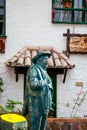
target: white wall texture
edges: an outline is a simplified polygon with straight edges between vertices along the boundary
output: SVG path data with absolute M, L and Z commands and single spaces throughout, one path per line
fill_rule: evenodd
M 63 33 L 66 33 L 68 27 L 69 28 L 70 28 L 71 33 L 87 33 L 86 25 L 78 25 L 58 24 L 52 24 L 51 22 L 51 18 L 52 8 L 51 10 L 52 1 L 50 0 L 10 0 L 12 1 L 6 0 L 6 33 L 7 37 L 6 42 L 6 50 L 5 54 L 0 54 L 0 77 L 2 77 L 4 81 L 4 91 L 0 96 L 0 103 L 5 104 L 7 99 L 9 98 L 11 99 L 23 101 L 23 83 L 24 79 L 23 75 L 19 75 L 19 79 L 17 83 L 15 80 L 16 76 L 14 72 L 14 69 L 6 67 L 4 63 L 23 47 L 27 45 L 42 46 L 51 46 L 55 47 L 59 50 L 61 51 L 66 49 L 66 39 L 67 38 L 63 37 Z M 83 87 L 85 91 L 87 88 L 87 54 L 83 55 L 84 54 L 72 54 L 71 56 L 70 54 L 70 59 L 74 64 L 75 62 L 75 68 L 68 71 L 65 84 L 63 84 L 63 75 L 62 74 L 57 76 L 57 117 L 70 117 L 71 109 L 72 111 L 73 101 L 77 96 L 76 94 L 80 91 L 81 87 L 76 87 L 76 82 L 83 82 Z M 87 115 L 87 100 L 84 101 L 86 102 L 82 104 L 77 113 L 77 116 L 82 116 Z M 67 106 L 68 103 L 68 108 Z

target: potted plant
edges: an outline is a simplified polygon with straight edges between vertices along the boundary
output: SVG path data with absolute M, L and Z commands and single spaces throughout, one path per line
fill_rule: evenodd
M 70 8 L 71 6 L 71 4 L 72 0 L 62 0 L 62 2 L 65 8 Z

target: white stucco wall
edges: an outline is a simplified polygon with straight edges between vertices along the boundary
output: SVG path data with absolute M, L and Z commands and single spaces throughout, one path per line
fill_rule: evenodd
M 10 68 L 7 68 L 4 63 L 6 61 L 10 58 L 24 46 L 28 45 L 41 46 L 51 46 L 55 47 L 59 50 L 61 51 L 66 49 L 65 39 L 67 38 L 63 37 L 63 33 L 66 33 L 68 27 L 69 28 L 70 28 L 71 33 L 87 33 L 86 25 L 73 25 L 53 24 L 51 22 L 51 12 L 52 12 L 51 8 L 51 4 L 52 4 L 51 0 L 36 0 L 38 1 L 32 0 L 6 0 L 6 33 L 7 37 L 6 42 L 6 50 L 5 54 L 0 54 L 0 77 L 2 77 L 4 81 L 4 86 L 3 86 L 5 91 L 0 95 L 0 103 L 5 104 L 5 103 L 8 98 L 13 98 L 11 99 L 23 101 L 23 75 L 19 75 L 19 79 L 17 83 L 15 80 L 16 75 L 15 77 L 14 69 Z M 83 82 L 84 86 L 84 90 L 87 86 L 87 59 L 87 55 L 77 54 L 72 54 L 71 56 L 70 54 L 70 59 L 74 64 L 75 62 L 75 68 L 71 70 L 68 70 L 68 71 L 65 84 L 64 85 L 62 81 L 64 75 L 58 75 L 57 80 L 57 116 L 60 117 L 69 117 L 71 112 L 71 108 L 73 104 L 73 101 L 76 96 L 76 94 L 81 88 L 76 86 L 76 82 Z M 79 110 L 78 116 L 82 116 L 87 114 L 87 109 L 86 111 L 87 106 L 86 101 Z M 67 107 L 67 104 L 69 104 L 69 107 Z

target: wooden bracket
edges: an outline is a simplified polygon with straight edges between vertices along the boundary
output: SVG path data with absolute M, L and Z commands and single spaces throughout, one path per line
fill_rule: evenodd
M 64 74 L 63 83 L 65 83 L 66 76 L 67 72 L 67 68 L 64 69 Z
M 18 70 L 19 69 L 15 68 L 16 80 L 17 83 L 18 81 Z

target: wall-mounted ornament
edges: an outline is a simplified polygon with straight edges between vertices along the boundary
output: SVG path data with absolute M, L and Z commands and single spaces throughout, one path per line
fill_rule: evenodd
M 66 44 L 66 51 L 65 52 L 68 57 L 69 57 L 70 52 L 71 53 L 75 53 L 76 55 L 76 53 L 83 54 L 87 54 L 87 34 L 79 34 L 81 33 L 78 34 L 70 33 L 70 29 L 67 29 L 67 33 L 65 33 L 62 35 L 67 37 Z
M 5 42 L 6 44 L 5 40 L 6 42 L 6 37 L 2 37 L 4 38 L 0 38 L 0 53 L 5 53 Z
M 83 53 L 87 53 L 87 36 L 82 36 L 80 37 L 74 37 L 70 39 L 70 47 L 69 45 L 70 49 L 70 52 L 74 52 Z

